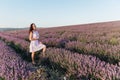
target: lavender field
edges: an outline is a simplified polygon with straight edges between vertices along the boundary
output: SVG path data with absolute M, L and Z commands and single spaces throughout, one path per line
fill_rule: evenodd
M 120 80 L 120 21 L 114 21 L 112 22 L 96 23 L 92 24 L 76 25 L 59 27 L 49 28 L 38 28 L 39 33 L 41 42 L 45 44 L 47 47 L 46 54 L 45 58 L 41 56 L 41 51 L 36 52 L 35 59 L 37 63 L 37 65 L 32 65 L 31 60 L 31 56 L 30 58 L 31 53 L 29 53 L 29 43 L 30 43 L 28 39 L 28 30 L 17 30 L 0 32 L 0 80 L 64 80 L 66 77 L 66 80 Z

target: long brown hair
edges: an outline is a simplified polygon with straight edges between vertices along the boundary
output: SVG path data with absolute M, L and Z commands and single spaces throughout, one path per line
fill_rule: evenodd
M 36 28 L 36 26 L 33 22 L 30 26 L 29 31 L 29 35 L 31 31 L 32 33 L 34 29 L 33 30 L 33 26 L 34 24 Z

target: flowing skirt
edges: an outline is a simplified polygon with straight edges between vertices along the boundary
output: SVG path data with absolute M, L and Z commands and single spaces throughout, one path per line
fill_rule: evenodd
M 41 43 L 37 40 L 35 40 L 30 42 L 29 51 L 31 52 L 35 52 L 41 50 L 43 48 L 47 46 Z

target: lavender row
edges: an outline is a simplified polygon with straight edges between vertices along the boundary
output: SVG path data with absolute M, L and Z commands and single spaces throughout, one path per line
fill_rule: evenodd
M 76 53 L 73 53 L 67 50 L 55 48 L 48 48 L 46 54 L 47 57 L 51 59 L 49 60 L 51 60 L 57 63 L 61 64 L 62 67 L 66 67 L 68 71 L 69 75 L 74 74 L 78 75 L 77 76 L 77 78 L 82 78 L 80 77 L 85 76 L 89 78 L 90 77 L 95 77 L 96 79 L 107 80 L 120 79 L 120 67 L 116 66 L 118 65 L 113 65 L 105 62 L 103 61 L 102 61 L 96 57 L 84 55 Z
M 3 33 L 0 33 L 0 37 L 7 42 L 15 42 L 13 43 L 21 45 L 21 48 L 28 50 L 29 46 L 28 47 L 29 43 L 29 42 L 19 38 L 13 37 L 15 36 L 10 36 Z
M 14 50 L 13 50 L 9 47 L 2 41 L 0 41 L 0 52 L 1 50 L 0 55 L 0 66 L 1 64 L 0 69 L 0 76 L 4 78 L 6 79 L 4 80 L 19 80 L 19 79 L 23 80 L 27 79 L 30 74 L 29 73 L 29 69 L 31 65 L 32 64 L 28 63 L 27 62 L 22 60 L 19 56 L 19 55 L 16 54 Z
M 100 43 L 92 44 L 94 43 L 90 43 L 88 44 L 77 41 L 71 41 L 73 42 L 68 42 L 65 46 L 65 48 L 70 50 L 75 51 L 81 53 L 79 52 L 84 53 L 90 55 L 94 55 L 100 58 L 102 59 L 100 60 L 108 61 L 106 62 L 117 64 L 120 62 L 120 56 L 119 51 L 120 45 L 116 46 L 113 46 L 105 44 L 104 46 L 99 44 Z

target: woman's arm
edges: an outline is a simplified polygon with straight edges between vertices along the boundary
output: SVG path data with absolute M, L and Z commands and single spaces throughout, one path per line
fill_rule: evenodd
M 30 42 L 32 40 L 37 40 L 37 39 L 32 37 L 32 32 L 30 32 L 29 38 Z

